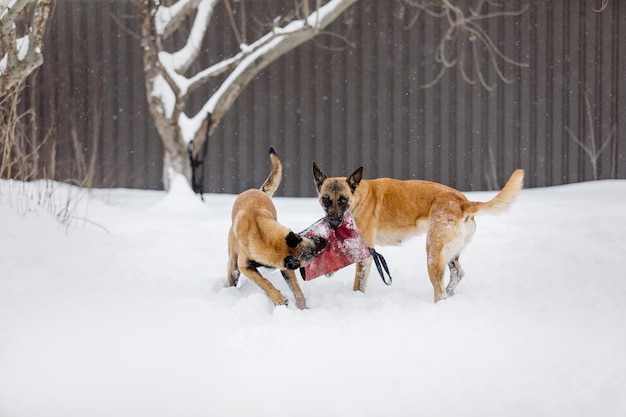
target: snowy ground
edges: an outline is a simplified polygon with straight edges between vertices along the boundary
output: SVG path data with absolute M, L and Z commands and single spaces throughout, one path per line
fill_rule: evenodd
M 0 184 L 0 417 L 276 416 L 521 416 L 626 416 L 626 243 L 626 181 L 604 181 L 541 189 L 524 190 L 510 212 L 499 217 L 479 216 L 476 236 L 461 258 L 466 275 L 455 297 L 435 305 L 425 266 L 424 238 L 418 238 L 399 248 L 381 248 L 395 281 L 388 288 L 373 274 L 366 294 L 352 292 L 353 265 L 331 277 L 301 283 L 310 309 L 299 312 L 279 273 L 263 271 L 292 302 L 288 307 L 274 308 L 262 291 L 245 278 L 238 288 L 225 288 L 226 238 L 233 195 L 207 195 L 204 204 L 176 182 L 171 193 L 122 190 L 96 190 L 82 196 L 73 189 L 77 220 L 68 229 L 60 225 L 47 211 L 17 200 L 10 182 Z M 298 231 L 321 217 L 322 211 L 314 199 L 276 198 L 280 221 Z M 495 193 L 468 193 L 472 200 L 488 200 Z

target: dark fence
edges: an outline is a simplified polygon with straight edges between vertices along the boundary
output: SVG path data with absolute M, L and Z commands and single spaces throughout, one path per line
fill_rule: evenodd
M 611 0 L 603 12 L 595 12 L 603 2 L 579 0 L 507 0 L 507 11 L 529 7 L 520 17 L 509 16 L 483 20 L 482 26 L 507 58 L 529 66 L 522 67 L 497 59 L 510 83 L 500 81 L 484 50 L 479 50 L 478 68 L 468 56 L 467 76 L 477 81 L 479 70 L 487 83 L 497 85 L 492 91 L 468 83 L 459 70 L 451 69 L 432 88 L 422 87 L 437 77 L 440 67 L 433 57 L 444 30 L 441 19 L 424 14 L 415 19 L 415 9 L 403 8 L 400 1 L 361 0 L 328 29 L 331 34 L 297 48 L 267 68 L 245 89 L 210 141 L 205 168 L 205 192 L 235 193 L 261 184 L 270 168 L 266 150 L 272 143 L 283 159 L 285 176 L 280 194 L 294 196 L 314 195 L 310 161 L 314 160 L 330 175 L 345 175 L 364 165 L 366 178 L 382 176 L 435 180 L 467 191 L 499 188 L 517 166 L 527 170 L 527 187 L 547 186 L 601 178 L 626 178 L 626 53 L 623 48 L 626 24 L 626 4 Z M 142 70 L 137 7 L 129 0 L 58 0 L 49 29 L 43 66 L 31 79 L 24 96 L 24 105 L 34 105 L 39 116 L 32 126 L 32 136 L 55 150 L 54 157 L 46 162 L 49 174 L 59 179 L 81 176 L 92 167 L 94 187 L 162 188 L 162 147 L 147 108 Z M 220 54 L 230 30 L 222 10 L 208 33 L 206 57 Z M 597 159 L 597 172 L 593 171 L 591 159 L 580 144 L 589 146 L 593 138 L 597 150 L 607 142 Z M 270 22 L 272 14 L 250 13 L 250 20 Z M 292 4 L 291 0 L 266 2 Z M 200 96 L 192 107 L 206 99 Z

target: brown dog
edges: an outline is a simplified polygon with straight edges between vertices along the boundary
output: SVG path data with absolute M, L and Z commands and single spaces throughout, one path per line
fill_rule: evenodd
M 434 289 L 434 301 L 436 302 L 454 294 L 455 289 L 464 275 L 459 260 L 460 251 L 470 242 L 476 228 L 474 215 L 481 213 L 499 214 L 507 210 L 523 187 L 524 170 L 519 169 L 514 172 L 500 192 L 488 202 L 471 202 L 458 190 L 437 183 L 418 180 L 403 181 L 389 178 L 362 180 L 362 166 L 348 177 L 328 178 L 313 161 L 313 174 L 320 202 L 326 214 L 326 218 L 332 227 L 340 227 L 345 211 L 349 209 L 363 238 L 369 247 L 374 248 L 375 244 L 386 245 L 398 245 L 408 238 L 427 233 L 426 246 L 429 277 Z M 357 263 L 353 290 L 365 290 L 372 258 Z M 450 270 L 450 281 L 444 289 L 444 274 L 446 264 Z
M 294 270 L 303 267 L 322 251 L 328 242 L 320 237 L 308 237 L 296 234 L 278 222 L 275 207 L 270 198 L 279 186 L 282 174 L 282 165 L 273 148 L 270 148 L 270 158 L 272 162 L 272 171 L 260 189 L 250 189 L 239 195 L 234 203 L 232 211 L 232 225 L 229 232 L 228 241 L 229 260 L 227 273 L 229 286 L 236 286 L 241 272 L 265 291 L 275 305 L 287 305 L 288 301 L 271 283 L 259 273 L 257 268 L 261 266 L 280 269 L 283 276 L 296 298 L 296 304 L 299 309 L 306 308 L 305 298 L 298 284 Z

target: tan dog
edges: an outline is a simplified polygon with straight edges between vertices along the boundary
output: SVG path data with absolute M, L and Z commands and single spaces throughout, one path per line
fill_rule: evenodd
M 474 215 L 481 213 L 499 214 L 507 210 L 516 198 L 523 185 L 524 170 L 519 169 L 514 172 L 501 191 L 489 202 L 471 202 L 461 192 L 441 184 L 418 180 L 403 181 L 389 178 L 362 180 L 362 166 L 350 176 L 328 178 L 313 161 L 313 174 L 320 202 L 332 227 L 340 227 L 344 213 L 348 208 L 352 212 L 357 226 L 366 244 L 372 248 L 376 245 L 398 245 L 408 238 L 427 233 L 426 246 L 429 277 L 434 289 L 434 301 L 436 302 L 454 294 L 455 289 L 464 275 L 459 260 L 460 251 L 470 242 L 476 228 Z M 357 263 L 353 290 L 365 291 L 372 257 Z M 450 281 L 444 289 L 444 274 L 446 264 L 450 270 Z
M 232 211 L 232 225 L 229 232 L 228 241 L 229 260 L 227 273 L 229 286 L 236 286 L 241 272 L 265 291 L 275 305 L 287 305 L 288 301 L 272 284 L 258 272 L 257 268 L 261 266 L 279 269 L 294 295 L 298 309 L 306 309 L 305 298 L 298 284 L 294 270 L 303 267 L 322 251 L 328 242 L 320 237 L 308 237 L 296 234 L 286 227 L 278 223 L 276 209 L 270 198 L 279 186 L 282 174 L 282 165 L 273 148 L 270 148 L 270 158 L 272 162 L 272 171 L 260 189 L 250 189 L 239 195 L 234 203 Z

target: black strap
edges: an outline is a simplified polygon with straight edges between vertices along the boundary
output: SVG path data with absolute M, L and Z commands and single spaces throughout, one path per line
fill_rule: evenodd
M 373 258 L 379 273 L 384 284 L 390 286 L 392 283 L 392 278 L 389 271 L 387 264 L 383 256 L 379 253 L 373 248 L 368 248 L 370 253 Z M 386 274 L 388 278 L 385 277 L 385 272 Z M 383 271 L 384 268 L 384 273 Z

